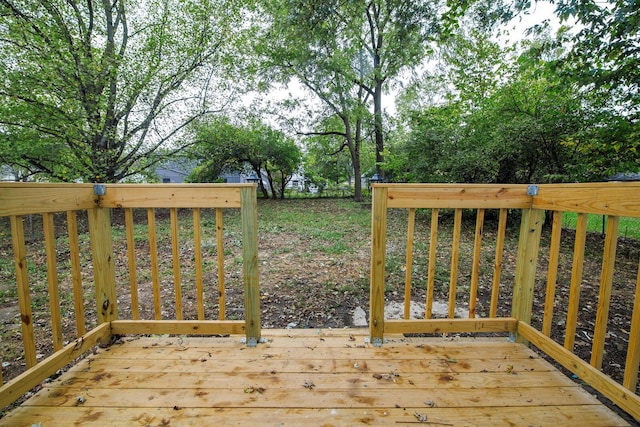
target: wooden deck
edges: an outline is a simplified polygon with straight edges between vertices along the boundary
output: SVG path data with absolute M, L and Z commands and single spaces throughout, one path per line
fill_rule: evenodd
M 92 426 L 119 425 L 128 426 L 225 425 L 242 426 L 271 425 L 388 425 L 419 424 L 439 426 L 477 425 L 482 426 L 520 425 L 587 426 L 617 426 L 630 425 L 524 345 L 509 342 L 504 338 L 421 338 L 389 337 L 381 349 L 365 343 L 366 330 L 263 330 L 265 341 L 254 348 L 247 348 L 238 337 L 129 337 L 83 360 L 0 420 L 0 426 Z

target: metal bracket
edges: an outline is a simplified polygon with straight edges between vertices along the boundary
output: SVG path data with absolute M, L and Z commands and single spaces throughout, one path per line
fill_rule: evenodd
M 539 186 L 537 185 L 529 185 L 527 188 L 527 195 L 532 196 L 537 196 L 539 191 Z
M 383 342 L 382 338 L 376 337 L 372 339 L 372 345 L 375 347 L 382 347 Z
M 508 339 L 507 337 L 508 342 L 515 343 L 516 341 L 516 334 L 514 332 L 510 332 Z
M 264 344 L 269 342 L 270 341 L 266 338 L 262 337 L 258 339 L 254 337 L 250 337 L 248 338 L 244 337 L 240 340 L 242 344 L 246 344 L 248 348 L 249 347 L 256 347 L 258 343 L 259 344 Z
M 94 184 L 94 194 L 98 196 L 104 196 L 106 193 L 106 186 L 103 184 Z

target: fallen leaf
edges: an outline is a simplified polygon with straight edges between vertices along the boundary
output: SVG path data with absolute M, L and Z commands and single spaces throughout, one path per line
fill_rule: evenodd
M 425 414 L 422 414 L 416 411 L 414 414 L 414 415 L 419 422 L 423 423 L 427 422 L 428 418 L 429 417 Z

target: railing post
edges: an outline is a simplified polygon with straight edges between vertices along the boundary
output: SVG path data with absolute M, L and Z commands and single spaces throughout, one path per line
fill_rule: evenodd
M 97 314 L 98 324 L 109 322 L 118 318 L 115 285 L 115 273 L 111 226 L 110 217 L 110 209 L 98 207 L 93 209 L 88 209 L 88 220 L 92 251 L 94 280 L 95 286 L 95 295 L 97 307 Z
M 387 187 L 372 186 L 372 223 L 370 281 L 370 342 L 374 345 L 378 346 L 382 345 L 384 329 L 384 300 L 385 278 L 386 246 L 386 226 L 387 204 Z
M 260 304 L 258 265 L 257 207 L 256 186 L 241 188 L 241 208 L 242 230 L 243 254 L 244 289 L 245 297 L 245 307 L 246 337 L 248 346 L 255 346 L 259 342 L 261 335 Z
M 530 208 L 523 210 L 520 231 L 516 263 L 516 267 L 512 306 L 512 317 L 527 324 L 530 324 L 533 302 L 533 294 L 535 282 L 539 248 L 542 227 L 544 216 L 544 210 Z M 524 343 L 526 340 L 520 336 L 516 335 L 516 341 Z

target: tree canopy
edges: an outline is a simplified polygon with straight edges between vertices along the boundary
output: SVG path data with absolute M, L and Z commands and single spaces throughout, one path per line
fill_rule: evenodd
M 75 2 L 60 0 L 0 0 L 0 23 L 3 33 L 0 43 L 0 161 L 63 181 L 80 179 L 98 182 L 114 182 L 143 173 L 153 162 L 162 160 L 161 151 L 167 155 L 178 151 L 189 142 L 178 138 L 185 125 L 212 109 L 218 83 L 215 76 L 221 69 L 240 16 L 236 3 L 205 0 L 128 0 Z
M 262 189 L 266 197 L 283 197 L 288 178 L 298 169 L 304 152 L 306 173 L 318 185 L 353 185 L 355 200 L 364 200 L 361 177 L 375 173 L 395 181 L 540 182 L 599 180 L 618 172 L 631 172 L 640 169 L 638 9 L 638 2 L 554 0 L 558 21 L 567 24 L 554 31 L 542 22 L 525 36 L 511 41 L 502 24 L 530 7 L 532 2 L 404 0 L 341 1 L 321 0 L 222 0 L 124 0 L 79 2 L 63 0 L 0 0 L 0 164 L 48 179 L 113 182 L 145 178 L 156 162 L 186 151 L 200 162 L 191 179 L 214 181 L 225 168 L 249 168 L 268 182 Z M 272 90 L 297 84 L 304 89 L 278 103 Z
M 199 182 L 215 182 L 223 172 L 249 170 L 259 177 L 259 186 L 265 198 L 284 198 L 287 185 L 294 173 L 298 172 L 302 159 L 301 150 L 292 139 L 255 119 L 250 120 L 248 124 L 242 125 L 233 124 L 225 117 L 217 117 L 201 121 L 193 127 L 193 136 L 195 143 L 190 152 L 191 157 L 200 163 L 188 180 Z M 264 172 L 269 185 L 264 185 L 261 178 Z

